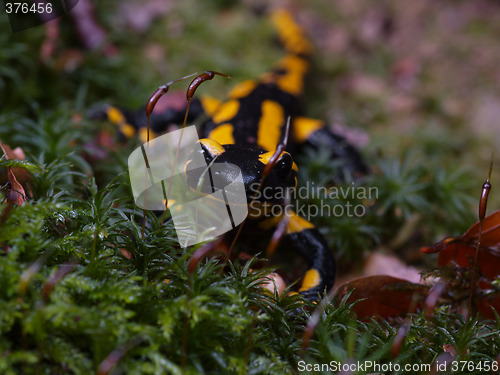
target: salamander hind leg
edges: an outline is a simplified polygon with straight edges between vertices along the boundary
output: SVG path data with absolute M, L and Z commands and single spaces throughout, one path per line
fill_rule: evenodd
M 328 148 L 332 159 L 340 162 L 345 173 L 339 173 L 339 179 L 342 180 L 342 176 L 349 174 L 355 178 L 369 174 L 369 169 L 358 150 L 348 143 L 346 138 L 329 130 L 323 121 L 304 117 L 295 117 L 292 124 L 292 133 L 294 141 L 299 147 L 317 149 L 324 147 Z M 337 183 L 342 181 L 333 181 Z

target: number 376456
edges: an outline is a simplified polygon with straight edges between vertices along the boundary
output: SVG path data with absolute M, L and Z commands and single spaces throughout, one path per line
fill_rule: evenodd
M 52 13 L 53 10 L 51 2 L 26 3 L 20 2 L 5 2 L 6 9 L 6 13 L 11 14 L 17 14 L 38 13 Z

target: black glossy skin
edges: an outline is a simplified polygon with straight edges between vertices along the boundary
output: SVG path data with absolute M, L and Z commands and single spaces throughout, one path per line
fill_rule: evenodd
M 256 146 L 228 144 L 230 145 L 223 145 L 224 152 L 219 155 L 212 155 L 206 147 L 202 146 L 202 152 L 208 165 L 215 163 L 212 168 L 213 184 L 215 188 L 220 189 L 224 188 L 235 180 L 236 174 L 241 173 L 247 194 L 247 200 L 249 204 L 254 199 L 262 203 L 282 204 L 284 199 L 271 199 L 279 195 L 272 192 L 275 188 L 276 193 L 295 188 L 297 174 L 293 167 L 293 161 L 290 153 L 284 153 L 271 171 L 262 183 L 261 189 L 265 189 L 270 194 L 262 195 L 254 194 L 262 180 L 264 169 L 267 166 L 258 158 L 267 152 Z M 203 171 L 188 174 L 188 183 L 192 189 L 195 189 Z M 212 190 L 202 191 L 203 193 L 210 194 Z M 217 167 L 224 163 L 224 168 Z
M 287 117 L 291 116 L 292 118 L 298 114 L 299 110 L 300 102 L 299 98 L 281 90 L 273 83 L 264 83 L 260 82 L 248 95 L 239 99 L 240 108 L 236 116 L 231 119 L 231 123 L 234 127 L 234 139 L 236 144 L 241 145 L 256 145 L 258 140 L 258 124 L 262 116 L 261 105 L 266 100 L 271 100 L 277 103 L 283 108 L 284 114 L 282 125 L 284 127 Z M 202 131 L 205 137 L 209 137 L 212 130 L 221 124 L 215 123 L 210 119 L 203 127 Z M 283 141 L 283 133 L 280 140 Z

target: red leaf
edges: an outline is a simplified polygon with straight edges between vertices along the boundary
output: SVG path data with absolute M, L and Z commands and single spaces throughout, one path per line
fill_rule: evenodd
M 475 246 L 460 242 L 456 242 L 448 246 L 439 253 L 438 262 L 439 266 L 447 265 L 455 263 L 456 264 L 463 267 L 472 268 L 470 262 L 474 259 L 476 250 L 476 246 Z M 500 275 L 500 252 L 493 249 L 480 247 L 478 255 L 478 265 L 483 275 L 492 280 L 493 280 Z
M 412 283 L 406 280 L 384 275 L 379 275 L 359 278 L 346 283 L 338 288 L 337 295 L 342 298 L 352 291 L 346 303 L 358 301 L 352 309 L 360 319 L 367 319 L 378 316 L 385 318 L 401 316 L 414 312 L 421 307 L 421 300 L 427 288 L 421 285 Z
M 492 308 L 494 308 L 500 315 L 500 297 L 499 293 L 497 293 L 474 301 L 476 307 L 483 315 L 487 319 L 494 319 L 496 318 Z
M 24 169 L 20 168 L 15 168 L 7 167 L 8 179 L 10 185 L 10 189 L 7 195 L 7 201 L 16 205 L 22 205 L 26 200 L 26 194 L 24 189 L 17 179 L 16 175 L 22 176 L 26 179 L 27 173 Z M 6 159 L 9 160 L 17 159 L 24 160 L 25 156 L 21 148 L 17 148 L 13 150 L 7 145 L 0 142 L 0 148 L 3 152 Z
M 25 191 L 21 184 L 18 182 L 14 174 L 10 168 L 8 168 L 8 179 L 11 185 L 10 191 L 9 192 L 7 196 L 7 200 L 19 206 L 23 204 L 26 200 L 26 196 Z
M 484 218 L 481 239 L 481 248 L 499 247 L 500 243 L 500 210 L 497 210 Z M 442 251 L 452 244 L 457 243 L 468 244 L 474 247 L 479 239 L 479 232 L 480 226 L 479 221 L 473 225 L 460 237 L 447 237 L 441 241 L 429 247 L 424 247 L 420 250 L 425 253 L 434 253 Z
M 128 250 L 124 248 L 121 248 L 119 249 L 121 253 L 125 258 L 129 259 L 129 260 L 133 258 L 133 257 L 132 253 L 128 251 Z
M 498 210 L 485 217 L 483 223 L 481 241 L 481 246 L 487 247 L 496 246 L 500 244 L 500 210 Z M 462 237 L 462 240 L 466 242 L 477 242 L 479 234 L 480 225 L 478 220 Z
M 480 226 L 479 221 L 473 225 L 460 237 L 449 237 L 429 247 L 422 248 L 421 251 L 427 253 L 434 253 L 439 252 L 438 261 L 438 266 L 452 265 L 454 264 L 461 267 L 472 269 L 475 256 L 477 250 L 477 266 L 483 276 L 476 281 L 478 289 L 484 291 L 492 288 L 491 282 L 500 276 L 500 209 L 484 218 L 482 229 L 481 240 L 479 249 L 477 246 L 479 240 Z M 476 293 L 473 297 L 474 306 L 487 318 L 491 320 L 495 318 L 492 307 L 500 312 L 500 297 L 497 293 L 483 297 L 480 291 L 478 296 Z
M 9 145 L 5 144 L 0 141 L 0 149 L 2 150 L 6 160 L 25 160 L 25 154 L 21 147 L 16 147 L 13 151 Z M 11 168 L 14 174 L 18 180 L 23 182 L 29 180 L 29 175 L 26 170 L 22 168 L 15 167 Z

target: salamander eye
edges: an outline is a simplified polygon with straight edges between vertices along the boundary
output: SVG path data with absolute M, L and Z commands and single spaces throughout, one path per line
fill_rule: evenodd
M 293 167 L 293 162 L 292 158 L 289 153 L 284 153 L 281 157 L 277 162 L 273 169 L 277 176 L 282 179 L 287 179 L 290 175 L 292 171 Z

